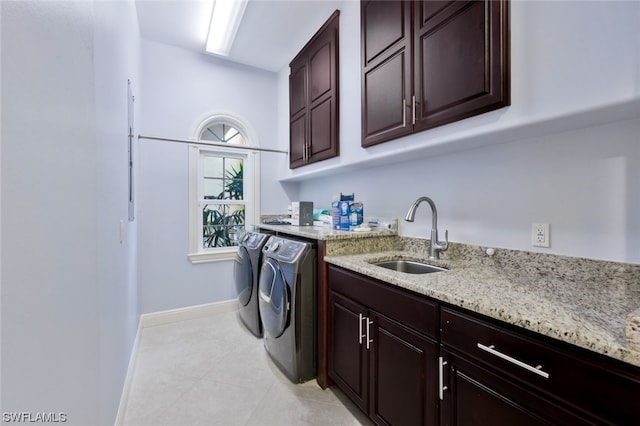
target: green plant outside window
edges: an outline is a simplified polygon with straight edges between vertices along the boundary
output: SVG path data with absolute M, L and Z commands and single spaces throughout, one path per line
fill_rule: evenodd
M 203 159 L 204 199 L 213 201 L 203 205 L 203 219 L 202 240 L 203 248 L 210 248 L 236 246 L 239 244 L 239 239 L 245 228 L 245 207 L 244 202 L 234 203 L 233 200 L 244 201 L 243 159 L 219 156 L 207 156 Z M 217 123 L 206 128 L 202 134 L 202 139 L 225 143 L 244 144 L 244 138 L 238 130 L 227 124 Z

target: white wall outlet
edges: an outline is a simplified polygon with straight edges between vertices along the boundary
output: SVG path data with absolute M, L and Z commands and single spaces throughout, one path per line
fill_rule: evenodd
M 532 246 L 537 247 L 550 247 L 550 225 L 543 223 L 532 223 L 532 232 L 531 236 L 532 240 Z

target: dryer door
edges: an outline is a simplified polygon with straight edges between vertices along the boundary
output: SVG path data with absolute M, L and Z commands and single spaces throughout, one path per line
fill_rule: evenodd
M 251 261 L 247 248 L 243 246 L 240 246 L 237 253 L 234 264 L 234 278 L 240 307 L 241 306 L 245 306 L 249 303 L 253 289 L 253 273 Z
M 264 332 L 274 338 L 280 337 L 289 324 L 290 298 L 290 291 L 279 265 L 277 261 L 271 258 L 266 258 L 263 263 L 260 275 L 259 288 L 259 310 L 263 325 Z

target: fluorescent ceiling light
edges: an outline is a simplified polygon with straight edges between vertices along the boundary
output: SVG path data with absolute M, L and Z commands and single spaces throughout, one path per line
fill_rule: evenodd
M 214 4 L 207 41 L 205 49 L 208 53 L 225 56 L 228 56 L 229 52 L 247 4 L 247 0 L 214 0 Z

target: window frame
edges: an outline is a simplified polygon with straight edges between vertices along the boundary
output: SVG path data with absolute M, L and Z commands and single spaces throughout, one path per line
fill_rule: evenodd
M 202 121 L 195 131 L 195 138 L 199 139 L 199 144 L 208 142 L 200 140 L 200 136 L 205 129 L 212 125 L 222 123 L 231 125 L 241 133 L 245 141 L 243 145 L 229 143 L 228 147 L 196 145 L 189 145 L 189 244 L 187 257 L 193 264 L 210 262 L 234 260 L 238 249 L 238 246 L 228 247 L 202 248 L 202 229 L 203 228 L 201 206 L 203 202 L 211 203 L 203 198 L 203 181 L 202 158 L 206 156 L 214 156 L 238 158 L 243 159 L 243 180 L 244 188 L 242 200 L 245 206 L 245 231 L 252 223 L 258 223 L 260 200 L 260 152 L 248 149 L 245 147 L 256 147 L 256 139 L 253 133 L 246 123 L 230 115 L 224 114 L 215 114 Z M 229 200 L 234 204 L 243 204 L 236 202 L 240 200 Z

